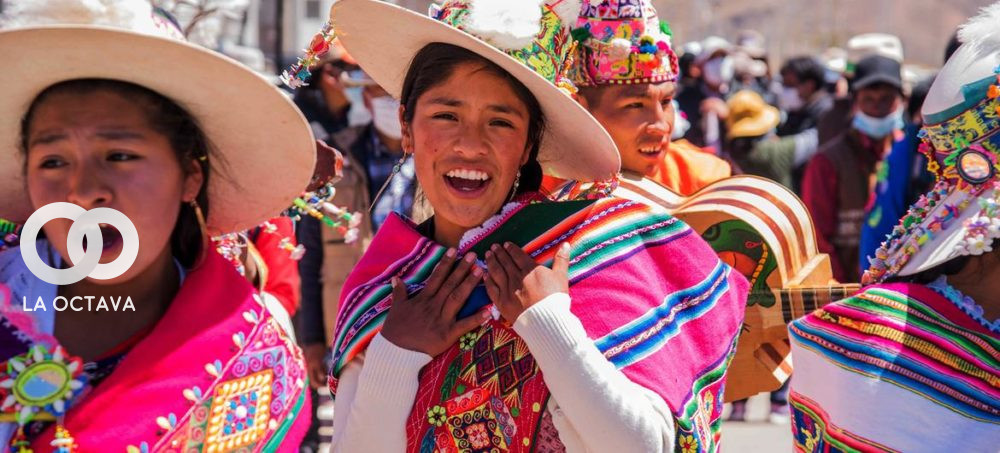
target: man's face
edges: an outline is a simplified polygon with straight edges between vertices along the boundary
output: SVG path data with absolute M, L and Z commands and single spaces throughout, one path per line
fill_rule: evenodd
M 793 72 L 787 71 L 782 74 L 782 87 L 795 89 L 798 93 L 800 98 L 804 101 L 808 101 L 816 91 L 815 83 L 810 80 L 803 81 Z
M 381 97 L 389 96 L 388 92 L 383 88 L 375 83 L 371 85 L 367 85 L 363 88 L 362 95 L 363 100 L 366 108 L 371 112 L 373 108 L 372 100 Z
M 901 96 L 898 89 L 888 84 L 878 83 L 858 90 L 855 95 L 855 105 L 858 110 L 867 115 L 876 118 L 883 118 L 896 111 L 900 106 L 901 100 Z
M 652 174 L 668 149 L 675 116 L 672 101 L 676 92 L 676 84 L 671 81 L 657 84 L 616 85 L 594 88 L 589 96 L 581 96 L 581 102 L 609 133 L 618 148 L 622 162 L 622 169 L 648 176 Z

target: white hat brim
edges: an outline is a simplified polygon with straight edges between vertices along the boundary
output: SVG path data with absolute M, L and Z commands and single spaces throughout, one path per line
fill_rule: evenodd
M 933 235 L 932 239 L 921 245 L 918 251 L 912 256 L 898 273 L 899 277 L 913 275 L 923 272 L 953 259 L 967 254 L 958 246 L 966 238 L 966 222 L 980 212 L 977 197 L 971 199 L 969 205 L 960 213 L 958 218 L 951 221 L 946 229 Z M 938 218 L 948 206 L 957 206 L 969 195 L 965 192 L 954 190 L 934 207 L 925 218 L 930 219 Z M 906 243 L 914 232 L 910 232 L 900 239 L 900 243 Z M 930 220 L 926 220 L 920 224 L 925 228 Z
M 252 228 L 288 208 L 309 182 L 315 166 L 315 143 L 308 124 L 290 99 L 264 78 L 235 61 L 209 50 L 181 41 L 102 26 L 52 25 L 0 31 L 0 53 L 8 64 L 0 74 L 0 86 L 4 87 L 4 100 L 0 107 L 0 141 L 7 163 L 0 165 L 0 216 L 16 222 L 23 222 L 32 211 L 24 183 L 19 147 L 20 121 L 30 104 L 43 89 L 63 81 L 85 78 L 101 78 L 125 81 L 146 87 L 169 98 L 193 115 L 214 147 L 208 191 L 210 206 L 207 222 L 211 235 Z
M 404 79 L 413 58 L 426 45 L 436 42 L 450 44 L 472 51 L 501 67 L 522 83 L 537 99 L 545 116 L 546 126 L 538 158 L 545 174 L 571 180 L 590 181 L 610 178 L 620 170 L 620 158 L 616 146 L 604 128 L 580 104 L 528 67 L 482 40 L 443 23 L 395 5 L 376 0 L 339 0 L 331 8 L 331 20 L 335 32 L 343 45 L 365 72 L 389 93 L 399 99 Z

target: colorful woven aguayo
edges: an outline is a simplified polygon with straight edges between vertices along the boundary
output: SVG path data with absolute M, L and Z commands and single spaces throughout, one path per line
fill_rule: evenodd
M 549 266 L 558 246 L 568 240 L 574 245 L 569 271 L 572 309 L 605 357 L 634 382 L 659 394 L 674 412 L 678 452 L 718 451 L 724 377 L 742 321 L 746 281 L 722 263 L 688 226 L 659 210 L 626 200 L 607 198 L 560 203 L 534 203 L 525 198 L 506 205 L 500 214 L 465 235 L 458 252 L 474 252 L 481 258 L 490 245 L 510 241 L 521 246 L 539 262 Z M 501 322 L 492 321 L 466 335 L 423 369 L 413 411 L 406 425 L 409 452 L 506 451 L 560 451 L 562 447 L 545 406 L 550 395 L 539 368 L 523 340 Z M 447 249 L 419 234 L 411 223 L 393 215 L 380 229 L 365 256 L 347 280 L 333 343 L 334 362 L 329 384 L 335 393 L 341 371 L 354 357 L 363 352 L 382 325 L 391 302 L 389 281 L 396 275 L 404 281 L 411 293 L 418 291 Z M 475 290 L 461 313 L 472 313 L 490 303 L 484 291 Z M 721 341 L 704 342 L 705 337 Z
M 576 28 L 572 32 L 573 39 L 578 42 L 571 72 L 572 81 L 578 86 L 589 86 L 611 84 L 638 84 L 657 83 L 676 80 L 679 73 L 677 58 L 671 46 L 672 31 L 666 21 L 660 21 L 650 0 L 607 0 L 583 2 Z
M 1000 434 L 1000 338 L 942 294 L 928 286 L 912 284 L 892 284 L 870 287 L 856 296 L 827 306 L 791 324 L 790 329 L 795 369 L 790 400 L 793 414 L 792 427 L 797 451 L 817 452 L 890 451 L 912 452 L 971 451 L 995 451 Z

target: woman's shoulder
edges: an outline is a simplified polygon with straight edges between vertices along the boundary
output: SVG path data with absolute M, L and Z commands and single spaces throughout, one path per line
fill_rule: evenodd
M 919 312 L 927 312 L 928 308 L 936 303 L 929 297 L 934 291 L 924 285 L 905 283 L 872 285 L 863 288 L 852 296 L 826 305 L 805 316 L 790 322 L 793 332 L 806 329 L 814 333 L 823 332 L 831 333 L 839 329 L 849 328 L 856 331 L 853 335 L 871 336 L 875 334 L 856 327 L 863 325 L 871 325 L 902 326 L 914 321 L 913 317 Z

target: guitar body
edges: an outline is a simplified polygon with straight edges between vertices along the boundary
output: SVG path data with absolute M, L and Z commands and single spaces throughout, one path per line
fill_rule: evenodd
M 840 285 L 833 280 L 829 256 L 818 252 L 814 228 L 807 210 L 799 198 L 786 188 L 770 180 L 753 176 L 736 176 L 715 182 L 689 197 L 683 197 L 650 180 L 625 173 L 613 195 L 664 207 L 697 231 L 719 255 L 722 260 L 744 275 L 751 284 L 743 329 L 732 364 L 729 368 L 725 396 L 726 402 L 742 399 L 764 391 L 776 390 L 788 378 L 792 370 L 787 331 L 788 322 L 826 304 L 849 296 L 860 288 L 856 285 Z

